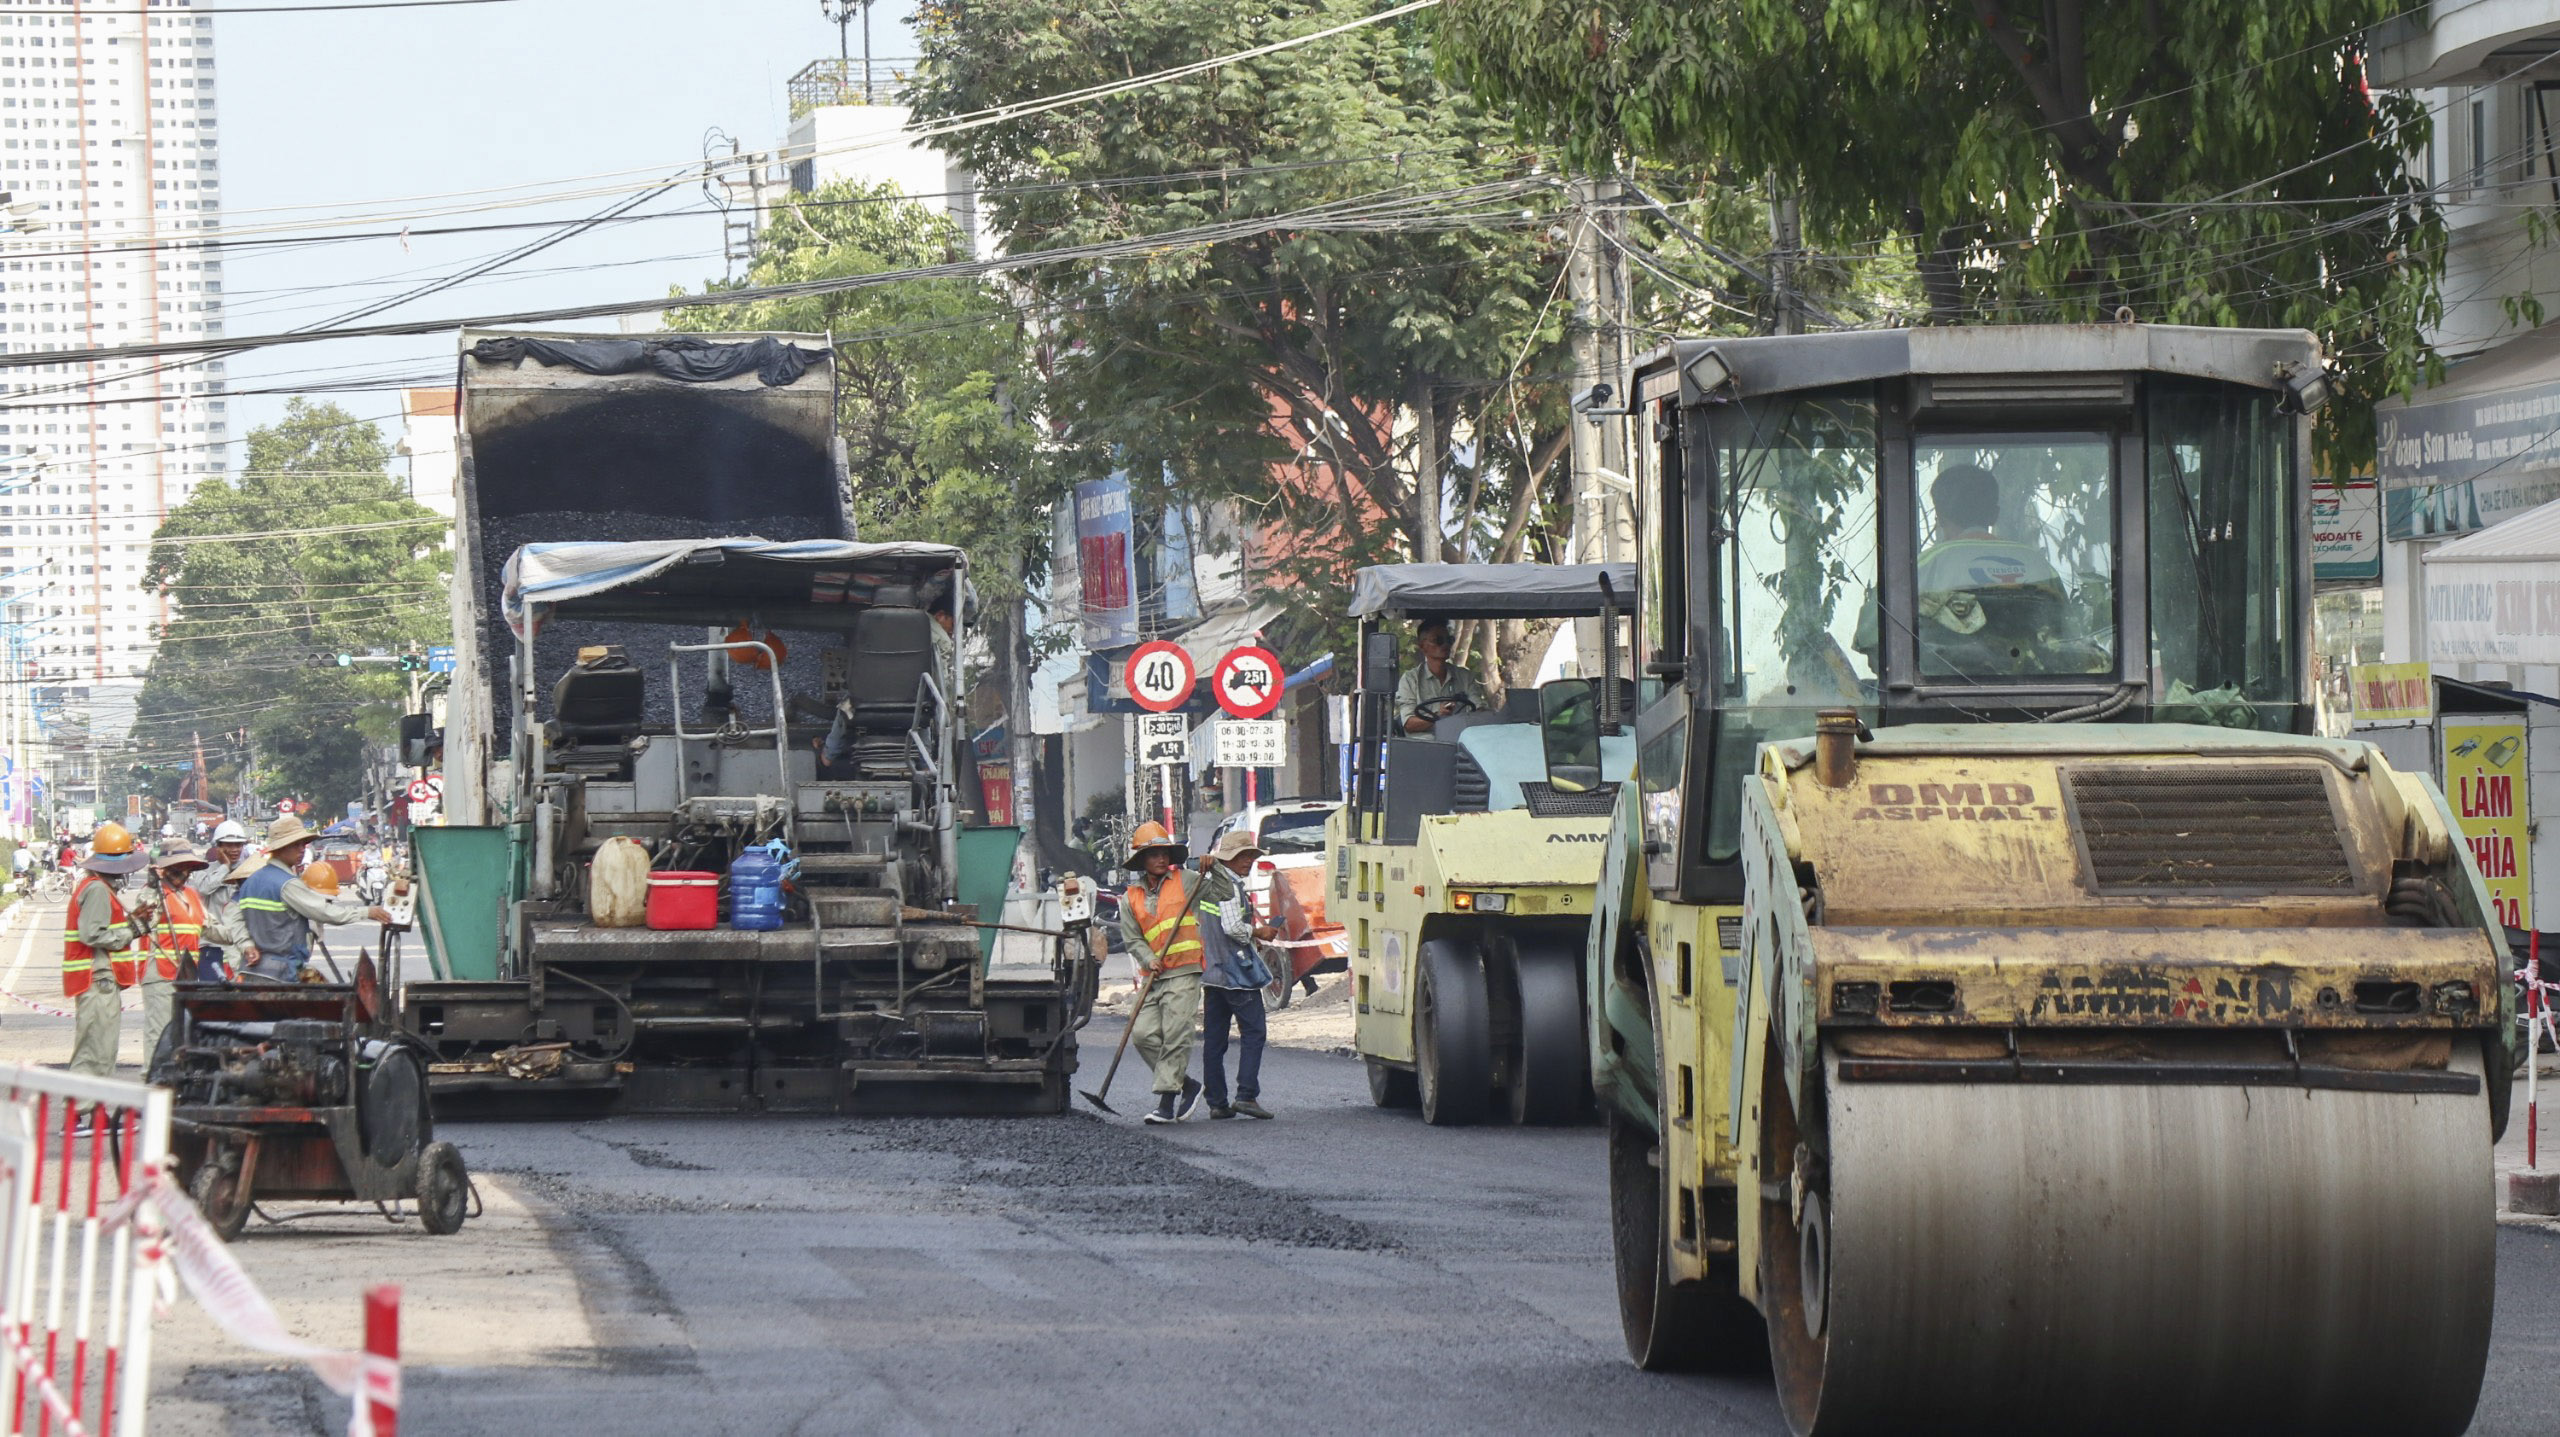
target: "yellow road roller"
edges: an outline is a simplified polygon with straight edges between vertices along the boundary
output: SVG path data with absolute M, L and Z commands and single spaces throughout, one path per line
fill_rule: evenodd
M 2515 1027 L 2497 927 L 2439 790 L 2366 745 L 2313 734 L 2307 423 L 2327 380 L 2308 334 L 2126 324 L 1901 331 L 1678 342 L 1646 358 L 1631 382 L 1641 430 L 1634 776 L 1617 787 L 1586 972 L 1594 1091 L 1607 1116 L 1615 1259 L 1628 1351 L 1645 1369 L 1768 1368 L 1797 1433 L 2461 1433 L 2477 1400 L 2491 1324 L 2494 1217 L 2490 1149 L 2506 1119 Z

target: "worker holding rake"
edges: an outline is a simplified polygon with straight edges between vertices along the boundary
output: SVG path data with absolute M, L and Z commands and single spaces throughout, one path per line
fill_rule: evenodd
M 1198 880 L 1187 881 L 1180 867 L 1187 851 L 1158 822 L 1142 825 L 1133 836 L 1131 860 L 1140 872 L 1124 896 L 1121 921 L 1125 947 L 1140 969 L 1143 996 L 1131 1020 L 1131 1040 L 1151 1071 L 1158 1106 L 1143 1119 L 1147 1124 L 1169 1124 L 1187 1120 L 1197 1105 L 1202 1085 L 1187 1073 L 1201 1006 L 1204 948 L 1194 911 Z

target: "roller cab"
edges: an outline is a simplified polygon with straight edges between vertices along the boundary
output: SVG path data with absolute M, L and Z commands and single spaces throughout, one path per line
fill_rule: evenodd
M 1417 1107 L 1431 1124 L 1583 1122 L 1591 1116 L 1583 955 L 1617 793 L 1633 764 L 1632 685 L 1604 662 L 1601 674 L 1513 689 L 1498 705 L 1462 701 L 1419 716 L 1402 681 L 1425 658 L 1410 651 L 1413 635 L 1431 624 L 1537 619 L 1581 620 L 1611 653 L 1635 593 L 1632 565 L 1424 565 L 1366 567 L 1356 575 L 1352 611 L 1361 623 L 1361 664 L 1354 722 L 1352 795 L 1327 826 L 1328 912 L 1343 920 L 1351 949 L 1356 1041 L 1378 1106 Z
M 1768 1365 L 1796 1432 L 2462 1432 L 2486 1361 L 2494 1226 L 2489 1152 L 2506 1114 L 2513 1004 L 2492 913 L 2439 792 L 2366 746 L 2310 733 L 2305 419 L 2321 365 L 2306 335 L 2111 326 L 1834 335 L 1673 345 L 1638 370 L 1634 392 L 1654 443 L 1643 467 L 1635 774 L 1616 802 L 1588 951 L 1594 1085 L 1607 1114 L 1619 1284 L 1630 1355 L 1654 1369 Z

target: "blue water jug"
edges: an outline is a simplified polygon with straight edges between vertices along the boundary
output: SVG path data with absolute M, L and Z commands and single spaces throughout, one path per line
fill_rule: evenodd
M 731 927 L 741 930 L 777 930 L 783 927 L 783 885 L 794 867 L 786 844 L 776 841 L 745 850 L 729 869 Z

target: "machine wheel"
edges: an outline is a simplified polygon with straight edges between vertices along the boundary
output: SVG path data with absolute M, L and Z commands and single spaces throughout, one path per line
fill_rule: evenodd
M 1657 1135 L 1612 1107 L 1607 1115 L 1612 1243 L 1624 1339 L 1631 1360 L 1644 1371 L 1739 1372 L 1764 1369 L 1768 1347 L 1765 1328 L 1757 1311 L 1741 1298 L 1731 1258 L 1711 1259 L 1707 1282 L 1672 1282 L 1663 1245 L 1674 1216 L 1656 1156 Z
M 254 1202 L 247 1185 L 241 1181 L 238 1153 L 209 1149 L 189 1183 L 190 1195 L 215 1233 L 226 1243 L 237 1239 L 244 1229 Z
M 470 1186 L 463 1160 L 455 1146 L 439 1141 L 428 1144 L 419 1154 L 416 1197 L 422 1227 L 431 1234 L 448 1235 L 459 1232 L 465 1223 L 470 1200 Z
M 1460 940 L 1434 939 L 1423 943 L 1414 1012 L 1414 1039 L 1418 1096 L 1424 1120 L 1431 1125 L 1464 1125 L 1482 1121 L 1490 1107 L 1493 1068 L 1483 960 L 1472 944 Z
M 1364 1059 L 1372 1105 L 1384 1109 L 1412 1109 L 1418 1102 L 1416 1075 L 1411 1071 L 1393 1066 L 1372 1056 Z
M 1556 1125 L 1584 1121 L 1590 1108 L 1590 1082 L 1579 956 L 1556 948 L 1526 947 L 1516 950 L 1513 966 L 1517 988 L 1517 1047 L 1511 1055 L 1508 1096 L 1511 1120 L 1521 1124 Z

